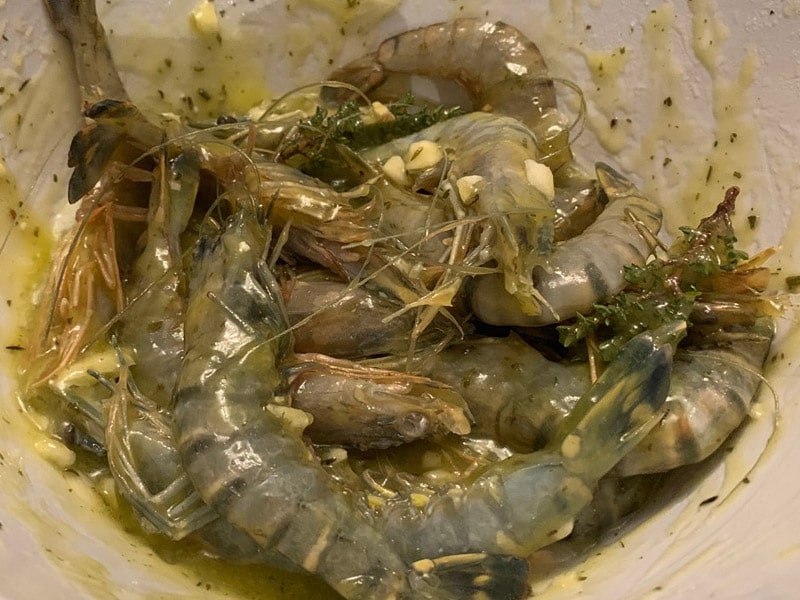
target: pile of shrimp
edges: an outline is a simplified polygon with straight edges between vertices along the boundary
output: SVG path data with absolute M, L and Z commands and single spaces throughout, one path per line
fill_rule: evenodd
M 47 0 L 54 23 L 76 48 L 87 123 L 71 143 L 69 201 L 77 204 L 76 224 L 57 257 L 26 370 L 25 403 L 55 416 L 50 433 L 76 452 L 86 473 L 109 475 L 146 530 L 176 541 L 192 540 L 221 560 L 267 564 L 320 577 L 346 599 L 524 598 L 529 588 L 529 558 L 539 550 L 595 541 L 617 518 L 647 502 L 658 474 L 708 458 L 743 421 L 758 391 L 772 336 L 763 254 L 748 260 L 735 247 L 730 218 L 738 191 L 732 188 L 714 213 L 666 247 L 659 240 L 661 210 L 625 177 L 603 162 L 588 173 L 570 150 L 577 123 L 558 109 L 556 86 L 536 45 L 510 25 L 461 19 L 399 34 L 318 84 L 294 91 L 252 118 L 221 117 L 216 123 L 163 123 L 132 106 L 115 72 L 92 1 Z M 455 79 L 471 94 L 472 111 L 410 106 L 403 79 L 410 74 Z M 430 45 L 449 47 L 439 64 L 426 59 Z

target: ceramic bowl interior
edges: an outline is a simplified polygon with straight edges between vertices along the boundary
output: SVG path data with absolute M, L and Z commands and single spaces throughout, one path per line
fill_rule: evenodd
M 795 299 L 785 280 L 800 273 L 797 209 L 800 94 L 800 11 L 795 2 L 590 0 L 513 1 L 375 0 L 328 2 L 321 0 L 216 1 L 217 40 L 190 23 L 196 0 L 116 0 L 98 4 L 117 65 L 135 102 L 147 110 L 213 114 L 223 83 L 229 110 L 242 111 L 301 84 L 322 79 L 328 70 L 372 48 L 386 36 L 420 25 L 469 15 L 512 23 L 537 42 L 553 74 L 581 85 L 588 108 L 576 152 L 585 165 L 601 159 L 616 165 L 665 208 L 665 233 L 708 215 L 729 185 L 742 188 L 734 221 L 742 244 L 751 252 L 770 247 L 778 248 L 770 263 L 778 311 L 778 335 L 748 425 L 712 461 L 668 480 L 662 499 L 641 521 L 616 532 L 599 553 L 574 569 L 536 583 L 542 598 L 590 598 L 787 597 L 793 593 L 800 552 L 800 479 L 794 474 L 800 458 L 797 341 Z M 248 597 L 240 588 L 162 559 L 136 536 L 110 519 L 103 499 L 52 464 L 59 457 L 15 399 L 16 374 L 29 334 L 23 324 L 39 300 L 34 291 L 50 260 L 51 240 L 72 219 L 64 198 L 66 148 L 80 122 L 78 97 L 66 44 L 52 31 L 41 3 L 0 2 L 0 150 L 3 162 L 0 262 L 4 273 L 0 306 L 3 339 L 0 419 L 0 598 L 15 599 L 41 595 L 94 598 L 190 598 L 201 585 L 205 598 Z M 271 599 L 275 581 L 265 580 L 260 593 Z M 576 96 L 564 90 L 564 105 L 576 109 Z M 213 95 L 207 105 L 197 96 L 200 86 Z

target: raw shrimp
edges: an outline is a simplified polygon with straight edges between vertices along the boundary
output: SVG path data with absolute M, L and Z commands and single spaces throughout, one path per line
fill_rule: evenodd
M 593 407 L 577 417 L 567 432 L 554 441 L 554 450 L 515 455 L 492 466 L 464 486 L 450 486 L 429 498 L 421 510 L 406 500 L 386 503 L 382 516 L 387 537 L 399 548 L 402 555 L 414 560 L 441 554 L 468 552 L 488 552 L 523 557 L 567 534 L 575 517 L 591 500 L 598 481 L 654 427 L 663 414 L 662 406 L 667 393 L 674 345 L 685 330 L 685 322 L 676 322 L 632 339 L 621 353 L 584 397 Z
M 470 432 L 471 417 L 462 397 L 447 386 L 423 377 L 368 367 L 319 355 L 298 355 L 291 366 L 284 370 L 291 386 L 290 392 L 292 407 L 312 414 L 314 418 L 306 433 L 315 443 L 343 445 L 361 449 L 384 448 L 395 446 L 434 435 L 449 433 L 464 435 Z
M 772 340 L 771 318 L 764 316 L 739 318 L 738 324 L 690 335 L 690 343 L 679 347 L 676 353 L 666 403 L 666 415 L 650 433 L 620 461 L 614 473 L 623 476 L 664 471 L 701 461 L 717 450 L 746 417 L 763 378 L 761 370 Z M 518 337 L 512 335 L 506 338 L 482 338 L 465 340 L 427 358 L 422 370 L 427 376 L 451 385 L 464 398 L 475 420 L 472 435 L 489 437 L 518 451 L 537 450 L 550 444 L 579 399 L 590 386 L 589 369 L 585 364 L 559 363 L 548 360 Z
M 338 278 L 359 286 L 364 286 L 377 293 L 386 295 L 405 304 L 418 302 L 424 292 L 423 286 L 406 275 L 402 270 L 395 268 L 396 261 L 390 257 L 363 246 L 351 247 L 347 245 L 316 237 L 309 232 L 301 229 L 294 229 L 286 241 L 284 251 L 290 255 L 304 258 L 334 273 Z
M 444 121 L 415 134 L 366 151 L 362 154 L 367 160 L 384 161 L 395 155 L 405 155 L 413 142 L 428 140 L 435 142 L 453 155 L 449 176 L 456 180 L 464 176 L 482 177 L 481 190 L 469 212 L 485 217 L 487 226 L 495 228 L 495 240 L 491 249 L 491 257 L 497 261 L 503 273 L 501 285 L 519 306 L 518 310 L 524 314 L 539 315 L 544 310 L 529 274 L 534 266 L 541 263 L 552 250 L 555 212 L 547 192 L 534 185 L 528 177 L 526 161 L 535 161 L 535 148 L 530 132 L 515 119 L 483 113 L 471 113 Z
M 408 312 L 393 316 L 403 308 L 403 304 L 385 294 L 372 291 L 365 286 L 350 285 L 333 276 L 329 271 L 315 270 L 297 274 L 281 282 L 289 320 L 293 330 L 295 351 L 303 353 L 317 353 L 340 358 L 359 359 L 385 355 L 401 354 L 408 349 L 409 337 L 415 325 L 414 316 Z M 445 339 L 451 334 L 451 324 L 440 319 L 417 340 L 417 347 Z
M 624 476 L 642 473 L 660 472 L 701 461 L 718 449 L 747 416 L 763 378 L 762 370 L 774 334 L 771 317 L 761 316 L 751 323 L 725 329 L 704 337 L 699 347 L 679 352 L 675 361 L 669 395 L 666 401 L 667 414 L 639 445 L 618 464 L 616 472 Z
M 739 190 L 732 186 L 712 215 L 702 220 L 697 228 L 683 230 L 685 236 L 673 245 L 662 265 L 670 285 L 681 290 L 690 290 L 697 298 L 689 317 L 693 325 L 688 346 L 674 366 L 676 374 L 667 403 L 669 413 L 628 460 L 619 465 L 620 473 L 644 473 L 669 469 L 701 461 L 719 449 L 732 432 L 744 422 L 764 380 L 763 369 L 774 334 L 772 315 L 775 309 L 763 295 L 770 277 L 769 269 L 760 265 L 775 251 L 768 249 L 749 259 L 732 246 L 736 239 L 731 220 Z
M 366 55 L 335 71 L 329 78 L 350 83 L 367 93 L 380 93 L 380 87 L 392 74 L 414 74 L 458 81 L 469 93 L 475 110 L 490 111 L 518 119 L 535 134 L 540 157 L 554 170 L 572 159 L 566 139 L 568 133 L 556 108 L 556 95 L 553 81 L 549 76 L 544 59 L 536 45 L 515 28 L 502 22 L 492 23 L 470 18 L 463 18 L 448 22 L 435 24 L 401 33 L 384 41 L 374 53 Z
M 515 334 L 502 338 L 494 337 L 472 338 L 449 346 L 441 352 L 433 354 L 424 360 L 420 370 L 427 376 L 451 385 L 466 401 L 474 418 L 473 435 L 488 437 L 517 451 L 528 452 L 543 448 L 551 441 L 559 425 L 590 386 L 588 366 L 580 363 L 560 363 L 549 360 Z
M 185 474 L 172 438 L 169 409 L 183 354 L 183 322 L 185 307 L 185 289 L 180 242 L 180 237 L 191 216 L 199 184 L 199 156 L 193 150 L 186 150 L 168 162 L 164 152 L 153 174 L 143 251 L 136 259 L 128 283 L 129 302 L 118 315 L 121 344 L 132 353 L 134 365 L 128 366 L 120 352 L 120 376 L 109 403 L 105 435 L 109 466 L 119 490 L 155 530 L 173 539 L 180 539 L 217 518 L 217 514 L 200 499 Z
M 217 242 L 210 247 L 200 247 L 199 267 L 192 277 L 185 331 L 186 353 L 175 396 L 174 418 L 177 441 L 187 472 L 204 500 L 263 545 L 273 548 L 310 573 L 318 573 L 346 597 L 393 597 L 405 587 L 404 565 L 376 530 L 355 516 L 342 497 L 337 494 L 299 436 L 277 411 L 273 410 L 280 377 L 275 364 L 288 350 L 288 336 L 276 336 L 286 329 L 279 293 L 269 274 L 258 268 L 267 243 L 256 223 L 241 211 L 226 223 Z
M 497 325 L 538 326 L 558 322 L 591 310 L 594 305 L 622 290 L 625 285 L 624 267 L 633 264 L 642 266 L 654 248 L 662 217 L 661 210 L 652 202 L 644 198 L 628 180 L 607 165 L 598 162 L 596 169 L 600 186 L 610 201 L 596 221 L 577 237 L 562 242 L 553 253 L 527 272 L 528 285 L 534 289 L 536 297 L 542 299 L 542 309 L 539 314 L 525 314 L 513 297 L 503 292 L 504 282 L 500 276 L 490 275 L 475 278 L 470 298 L 473 313 L 485 322 Z
M 301 431 L 310 423 L 303 412 L 279 404 L 280 374 L 275 363 L 289 352 L 288 326 L 276 281 L 261 260 L 267 243 L 263 229 L 242 210 L 228 219 L 214 244 L 199 243 L 196 259 L 198 264 L 192 275 L 185 329 L 185 356 L 175 395 L 174 424 L 177 441 L 186 469 L 200 495 L 232 524 L 246 532 L 262 546 L 280 554 L 302 569 L 321 576 L 346 598 L 454 598 L 447 589 L 437 589 L 402 560 L 381 533 L 355 512 L 301 439 Z
M 200 181 L 200 162 L 198 154 L 189 148 L 168 162 L 164 156 L 154 172 L 149 204 L 148 225 L 144 239 L 144 248 L 135 261 L 126 289 L 129 295 L 128 303 L 119 316 L 120 343 L 134 351 L 134 364 L 131 369 L 143 394 L 162 409 L 169 406 L 183 351 L 183 321 L 185 306 L 185 286 L 180 238 L 191 216 Z
M 773 336 L 771 309 L 767 300 L 761 296 L 769 277 L 769 270 L 759 265 L 772 253 L 768 250 L 749 260 L 733 246 L 736 239 L 730 219 L 739 190 L 731 187 L 712 215 L 703 219 L 697 228 L 682 228 L 682 234 L 668 251 L 666 258 L 656 257 L 644 268 L 631 270 L 628 290 L 620 296 L 625 299 L 606 312 L 615 322 L 629 332 L 677 312 L 684 314 L 691 324 L 686 342 L 677 352 L 667 404 L 668 414 L 646 439 L 623 460 L 619 468 L 625 474 L 656 472 L 700 461 L 716 450 L 743 421 L 763 379 L 762 370 Z M 604 326 L 611 326 L 613 321 L 601 316 Z

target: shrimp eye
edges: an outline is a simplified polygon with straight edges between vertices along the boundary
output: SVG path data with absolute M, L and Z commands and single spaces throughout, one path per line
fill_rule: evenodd
M 413 439 L 424 436 L 428 427 L 428 419 L 424 414 L 416 412 L 411 412 L 400 420 L 398 424 L 398 430 L 403 435 Z
M 194 441 L 189 447 L 189 454 L 194 455 L 201 454 L 210 447 L 211 441 L 209 437 L 203 437 Z

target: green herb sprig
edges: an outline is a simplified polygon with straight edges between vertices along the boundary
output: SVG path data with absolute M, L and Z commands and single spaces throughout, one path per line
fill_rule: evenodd
M 630 338 L 644 331 L 654 329 L 673 320 L 685 320 L 691 326 L 692 311 L 705 294 L 723 291 L 729 277 L 748 259 L 748 255 L 736 246 L 737 242 L 730 219 L 739 190 L 734 187 L 728 190 L 724 199 L 712 215 L 702 220 L 697 228 L 679 227 L 681 235 L 668 250 L 663 258 L 655 257 L 644 266 L 632 265 L 626 266 L 624 271 L 625 289 L 604 303 L 596 305 L 591 313 L 577 316 L 571 323 L 557 327 L 560 343 L 568 348 L 585 339 L 591 339 L 602 361 L 611 361 Z
M 386 105 L 393 119 L 369 122 L 359 105 L 354 101 L 344 102 L 334 113 L 319 107 L 311 117 L 298 123 L 296 132 L 282 150 L 279 157 L 281 161 L 341 188 L 359 183 L 363 174 L 354 169 L 354 153 L 419 131 L 432 125 L 464 113 L 460 107 L 426 106 L 417 104 L 414 96 L 409 93 L 397 101 Z

